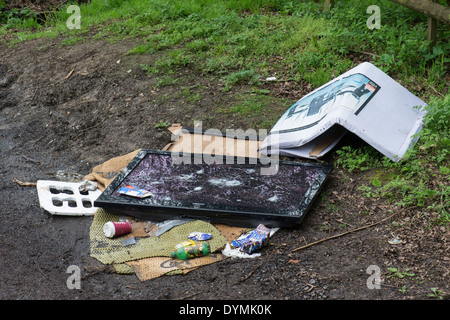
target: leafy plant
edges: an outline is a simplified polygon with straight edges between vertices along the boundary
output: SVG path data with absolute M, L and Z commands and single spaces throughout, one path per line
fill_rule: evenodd
M 10 10 L 5 11 L 1 11 L 5 7 L 5 3 L 0 1 L 0 24 L 4 24 L 3 29 L 19 28 L 32 29 L 36 29 L 40 27 L 40 25 L 37 21 L 37 15 L 34 11 L 27 7 L 22 9 L 14 8 Z
M 443 292 L 444 294 L 443 290 L 441 290 L 437 288 L 432 288 L 430 289 L 432 293 L 431 293 L 426 296 L 433 298 L 437 298 L 441 300 L 443 299 Z
M 346 169 L 350 172 L 357 170 L 362 171 L 366 171 L 372 168 L 380 166 L 381 164 L 379 156 L 374 149 L 370 147 L 354 148 L 350 146 L 345 146 L 335 152 L 339 156 L 336 160 L 336 165 Z
M 414 277 L 415 275 L 415 274 L 408 271 L 411 269 L 406 268 L 401 271 L 401 269 L 398 269 L 393 267 L 388 269 L 389 272 L 390 270 L 391 274 L 387 276 L 387 278 L 396 277 L 400 279 L 402 279 L 406 277 Z
M 153 127 L 159 130 L 162 130 L 170 126 L 170 123 L 169 122 L 165 122 L 161 120 Z

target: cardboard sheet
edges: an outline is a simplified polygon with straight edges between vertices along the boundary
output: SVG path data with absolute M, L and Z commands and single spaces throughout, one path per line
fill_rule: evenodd
M 261 142 L 263 142 L 256 137 L 243 139 L 232 137 L 227 137 L 225 134 L 221 135 L 213 135 L 202 132 L 198 132 L 194 129 L 188 129 L 183 127 L 178 124 L 173 124 L 168 130 L 172 132 L 172 142 L 167 145 L 163 150 L 179 152 L 219 155 L 247 157 L 258 158 L 259 156 L 258 149 Z

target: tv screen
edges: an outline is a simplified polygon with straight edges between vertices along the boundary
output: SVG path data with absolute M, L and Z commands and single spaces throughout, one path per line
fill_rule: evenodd
M 279 161 L 271 175 L 263 172 L 273 164 L 262 164 L 260 159 L 216 156 L 214 161 L 204 161 L 204 155 L 195 154 L 183 155 L 183 160 L 180 164 L 181 154 L 163 151 L 149 150 L 142 150 L 116 178 L 95 202 L 96 206 L 105 208 L 121 214 L 134 216 L 148 220 L 165 220 L 182 217 L 207 220 L 235 225 L 252 227 L 262 223 L 268 226 L 292 226 L 300 223 L 323 184 L 331 169 L 330 165 L 285 161 Z M 150 193 L 143 198 L 121 193 L 124 187 L 139 188 Z

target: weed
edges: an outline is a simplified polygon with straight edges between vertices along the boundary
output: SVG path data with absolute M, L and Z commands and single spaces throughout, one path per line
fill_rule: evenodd
M 371 183 L 373 186 L 378 188 L 381 187 L 382 183 L 378 178 L 374 177 L 371 182 Z
M 436 298 L 442 300 L 443 300 L 443 292 L 444 294 L 443 290 L 441 290 L 437 288 L 431 288 L 431 293 L 427 295 L 428 297 L 432 298 Z
M 370 197 L 374 196 L 374 192 L 373 192 L 371 187 L 363 184 L 364 185 L 359 186 L 358 189 L 360 191 L 361 191 L 363 196 Z
M 336 161 L 336 165 L 346 169 L 350 172 L 355 171 L 353 170 L 366 171 L 374 167 L 378 167 L 382 164 L 379 159 L 379 156 L 373 148 L 369 147 L 364 147 L 355 149 L 350 146 L 345 146 L 335 152 L 338 156 L 338 158 Z
M 159 130 L 161 130 L 165 129 L 170 126 L 170 123 L 169 122 L 165 122 L 161 120 L 153 127 Z
M 185 100 L 192 103 L 200 100 L 204 97 L 203 96 L 200 92 L 194 92 L 194 90 L 197 86 L 196 84 L 195 86 L 189 87 L 184 87 L 181 92 L 183 97 L 185 98 Z
M 450 168 L 449 168 L 445 166 L 440 166 L 440 173 L 443 175 L 449 175 L 450 173 Z
M 233 85 L 245 82 L 246 83 L 250 83 L 254 84 L 257 80 L 257 75 L 256 77 L 255 72 L 252 68 L 251 70 L 243 70 L 231 73 L 224 78 L 224 82 L 228 85 Z
M 2 12 L 1 10 L 4 6 L 5 8 L 5 4 L 2 0 L 0 3 L 0 24 L 4 24 L 3 25 L 2 29 L 23 29 L 34 30 L 40 28 L 41 26 L 37 21 L 37 14 L 33 11 L 27 7 L 20 9 L 14 8 L 8 11 Z
M 402 279 L 406 277 L 414 277 L 415 275 L 415 274 L 408 271 L 411 269 L 406 268 L 401 271 L 401 269 L 399 269 L 392 267 L 393 268 L 388 268 L 388 270 L 391 274 L 387 276 L 387 278 L 396 277 L 400 279 Z
M 173 85 L 177 83 L 177 79 L 172 77 L 169 75 L 165 75 L 160 78 L 157 79 L 156 87 L 162 87 L 169 86 Z

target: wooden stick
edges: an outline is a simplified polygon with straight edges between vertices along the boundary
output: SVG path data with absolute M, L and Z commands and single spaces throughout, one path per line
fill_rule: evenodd
M 40 165 L 40 161 L 32 159 L 22 154 L 20 155 L 26 160 L 30 162 L 32 162 L 36 164 Z
M 436 40 L 437 30 L 437 21 L 435 18 L 429 17 L 428 18 L 427 37 L 427 39 L 430 43 L 430 47 L 431 51 L 432 49 L 436 44 L 437 38 Z M 436 0 L 431 0 L 435 3 L 438 1 Z
M 65 78 L 66 80 L 73 74 L 74 70 L 75 69 L 71 70 L 67 76 Z
M 15 178 L 12 180 L 21 186 L 36 186 L 36 183 L 28 182 L 23 182 Z
M 262 265 L 262 263 L 260 264 L 253 269 L 248 275 L 243 278 L 244 279 L 239 280 L 239 282 L 242 282 L 246 280 Z
M 361 227 L 354 229 L 348 231 L 343 233 L 339 234 L 326 238 L 320 240 L 300 247 L 292 250 L 291 252 L 295 252 L 312 246 L 329 240 L 341 237 L 348 234 L 363 230 L 379 224 L 391 218 L 403 210 L 400 210 L 400 211 L 389 216 L 381 220 Z
M 203 291 L 200 291 L 195 293 L 179 298 L 176 299 L 178 300 L 182 300 L 191 298 L 199 294 L 203 293 Z

